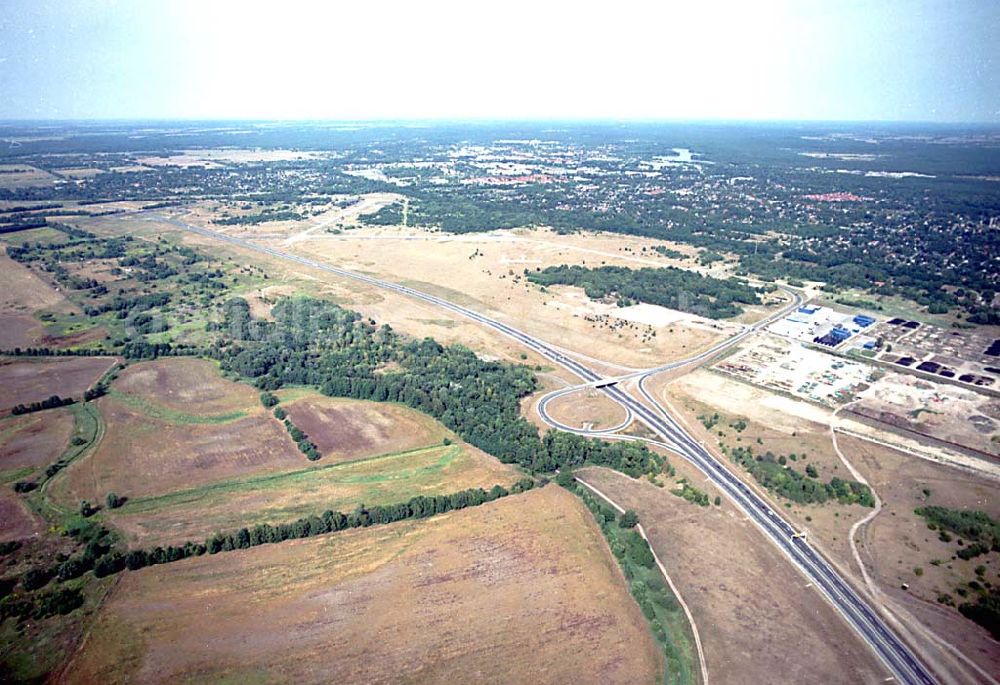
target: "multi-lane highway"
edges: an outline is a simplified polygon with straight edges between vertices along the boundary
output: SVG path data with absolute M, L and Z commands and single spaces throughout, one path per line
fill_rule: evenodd
M 826 597 L 888 667 L 899 681 L 910 684 L 928 684 L 936 682 L 926 668 L 858 593 L 845 582 L 825 559 L 760 497 L 744 484 L 665 412 L 654 410 L 613 384 L 600 389 L 624 407 L 699 469 L 756 524 Z M 403 285 L 361 274 L 228 235 L 191 225 L 172 217 L 151 215 L 159 220 L 188 231 L 336 275 L 400 293 L 453 312 L 489 327 L 513 339 L 579 376 L 587 384 L 602 381 L 599 375 L 569 355 L 509 325 L 443 299 Z M 641 379 L 655 370 L 638 372 L 641 391 L 658 406 L 641 385 Z M 717 349 L 701 353 L 705 356 L 717 353 Z M 749 334 L 750 328 L 739 337 Z

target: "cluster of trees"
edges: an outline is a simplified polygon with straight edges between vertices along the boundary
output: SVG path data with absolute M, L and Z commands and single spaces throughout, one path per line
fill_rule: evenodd
M 33 402 L 29 404 L 19 404 L 13 407 L 11 411 L 12 415 L 20 415 L 48 409 L 71 405 L 76 401 L 71 398 L 62 398 L 57 395 L 53 395 L 44 400 Z
M 317 461 L 321 457 L 315 444 L 310 441 L 307 435 L 288 418 L 286 412 L 282 407 L 276 406 L 280 401 L 278 397 L 269 391 L 266 391 L 260 394 L 260 401 L 265 408 L 269 408 L 274 407 L 273 413 L 276 418 L 282 421 L 291 438 L 295 441 L 298 448 L 310 461 Z
M 760 304 L 759 290 L 738 279 L 718 279 L 675 267 L 634 269 L 615 266 L 604 266 L 597 268 L 561 265 L 532 272 L 525 269 L 525 275 L 531 282 L 544 286 L 559 284 L 583 287 L 587 296 L 593 299 L 614 298 L 624 305 L 639 302 L 659 305 L 715 319 L 737 316 L 744 310 L 736 304 Z
M 9 578 L 0 581 L 3 598 L 0 602 L 0 618 L 10 617 L 39 619 L 58 614 L 66 614 L 80 606 L 83 600 L 79 589 L 63 586 L 44 592 L 37 592 L 55 580 L 61 582 L 69 581 L 81 576 L 92 569 L 96 570 L 112 551 L 116 542 L 115 535 L 103 527 L 88 520 L 80 520 L 69 526 L 67 532 L 77 543 L 80 548 L 71 556 L 62 556 L 54 566 L 30 568 L 19 578 Z
M 0 602 L 0 619 L 15 617 L 20 620 L 34 619 L 38 620 L 57 615 L 64 615 L 69 613 L 82 605 L 84 600 L 81 590 L 77 588 L 60 587 L 51 591 L 39 593 L 33 596 L 13 595 L 6 595 Z
M 956 509 L 939 506 L 927 506 L 915 509 L 915 513 L 924 518 L 929 529 L 938 530 L 940 539 L 946 542 L 953 540 L 952 534 L 961 537 L 958 541 L 960 547 L 956 554 L 961 559 L 968 560 L 993 552 L 1000 552 L 1000 522 L 993 519 L 986 513 L 978 510 Z M 973 580 L 968 587 L 977 593 L 970 601 L 959 605 L 958 610 L 967 618 L 986 628 L 996 639 L 1000 639 L 1000 589 Z M 955 605 L 950 595 L 942 595 L 938 601 L 950 606 Z M 977 575 L 982 575 L 986 567 L 981 565 L 977 570 Z M 960 588 L 959 592 L 965 597 L 966 591 Z
M 691 485 L 687 481 L 680 483 L 681 487 L 676 489 L 671 490 L 671 493 L 680 497 L 689 502 L 705 507 L 709 506 L 709 497 L 707 493 Z
M 39 217 L 31 216 L 20 217 L 14 216 L 5 221 L 0 221 L 0 234 L 16 233 L 21 231 L 44 227 L 49 224 L 44 216 Z
M 1000 552 L 1000 521 L 995 521 L 985 512 L 974 510 L 961 510 L 938 506 L 929 506 L 915 509 L 915 513 L 923 517 L 931 529 L 939 529 L 953 533 L 969 543 L 957 552 L 958 557 L 967 560 L 991 552 Z
M 734 462 L 744 467 L 764 487 L 787 499 L 801 504 L 822 503 L 832 499 L 844 505 L 855 504 L 874 508 L 875 500 L 868 485 L 855 481 L 833 477 L 827 484 L 817 480 L 818 474 L 814 469 L 811 475 L 805 475 L 786 465 L 784 458 L 777 458 L 770 450 L 762 455 L 755 455 L 750 447 L 737 446 L 731 449 L 723 448 Z
M 540 438 L 537 429 L 520 415 L 519 400 L 536 388 L 536 379 L 527 367 L 480 359 L 474 352 L 460 345 L 444 347 L 432 339 L 408 340 L 401 338 L 388 326 L 375 327 L 374 322 L 333 304 L 308 298 L 283 298 L 272 309 L 273 322 L 251 318 L 246 301 L 234 300 L 225 305 L 220 340 L 211 351 L 224 369 L 250 379 L 263 391 L 273 391 L 286 385 L 311 385 L 327 395 L 403 403 L 433 416 L 466 441 L 508 463 L 516 463 L 532 471 L 549 473 L 588 462 L 608 466 L 634 476 L 658 471 L 663 460 L 642 445 L 596 441 L 553 431 Z
M 184 344 L 158 343 L 150 343 L 144 340 L 133 340 L 123 344 L 120 351 L 121 355 L 130 360 L 149 360 L 167 356 L 200 356 L 206 353 L 203 349 Z
M 988 629 L 995 639 L 1000 640 L 1000 588 L 994 587 L 986 591 L 980 592 L 974 601 L 964 603 L 957 608 L 967 618 Z
M 110 299 L 96 304 L 83 306 L 85 314 L 92 317 L 113 311 L 118 319 L 125 319 L 134 313 L 141 312 L 158 307 L 162 307 L 171 301 L 171 293 L 163 292 L 135 295 L 116 295 Z

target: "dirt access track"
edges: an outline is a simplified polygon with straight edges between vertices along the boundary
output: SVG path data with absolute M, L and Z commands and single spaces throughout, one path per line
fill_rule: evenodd
M 171 682 L 420 683 L 653 683 L 663 665 L 642 616 L 589 512 L 570 493 L 552 485 L 539 490 L 426 520 L 402 522 L 182 561 L 125 573 L 96 618 L 90 635 L 62 678 L 65 683 Z
M 598 489 L 626 509 L 635 509 L 652 545 L 690 609 L 701 636 L 711 684 L 758 683 L 803 683 L 848 684 L 881 682 L 891 674 L 826 601 L 749 520 L 727 502 L 721 507 L 699 507 L 651 484 L 602 468 L 587 468 L 576 472 L 577 477 Z M 708 489 L 708 485 L 691 478 L 695 486 Z

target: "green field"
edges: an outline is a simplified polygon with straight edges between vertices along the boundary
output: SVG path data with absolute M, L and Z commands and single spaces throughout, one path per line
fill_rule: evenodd
M 325 510 L 350 511 L 362 504 L 370 506 L 404 501 L 414 496 L 443 494 L 470 487 L 490 487 L 494 484 L 512 484 L 519 476 L 516 470 L 473 453 L 465 446 L 437 444 L 416 449 L 374 456 L 348 462 L 310 467 L 287 472 L 227 480 L 195 488 L 133 499 L 109 515 L 113 524 L 122 528 L 132 538 L 177 541 L 189 539 L 198 540 L 213 532 L 264 522 L 283 522 L 321 513 Z
M 237 411 L 213 415 L 191 414 L 168 408 L 137 396 L 112 389 L 107 393 L 112 398 L 133 409 L 142 413 L 151 418 L 178 425 L 211 424 L 222 424 L 231 422 L 247 416 L 247 411 Z

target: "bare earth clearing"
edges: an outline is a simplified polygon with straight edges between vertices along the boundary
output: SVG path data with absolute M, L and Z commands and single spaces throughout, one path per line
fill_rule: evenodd
M 590 468 L 578 471 L 576 475 L 599 489 L 621 505 L 636 510 L 655 550 L 688 605 L 700 632 L 711 683 L 852 683 L 881 681 L 889 674 L 828 603 L 752 525 L 727 503 L 720 508 L 695 506 L 665 490 L 606 469 Z M 709 487 L 692 479 L 700 487 Z
M 173 682 L 200 681 L 329 683 L 467 682 L 602 683 L 654 682 L 661 666 L 654 643 L 590 514 L 567 492 L 551 487 L 420 522 L 411 521 L 200 558 L 126 574 L 103 609 L 87 642 L 64 675 L 68 683 Z

